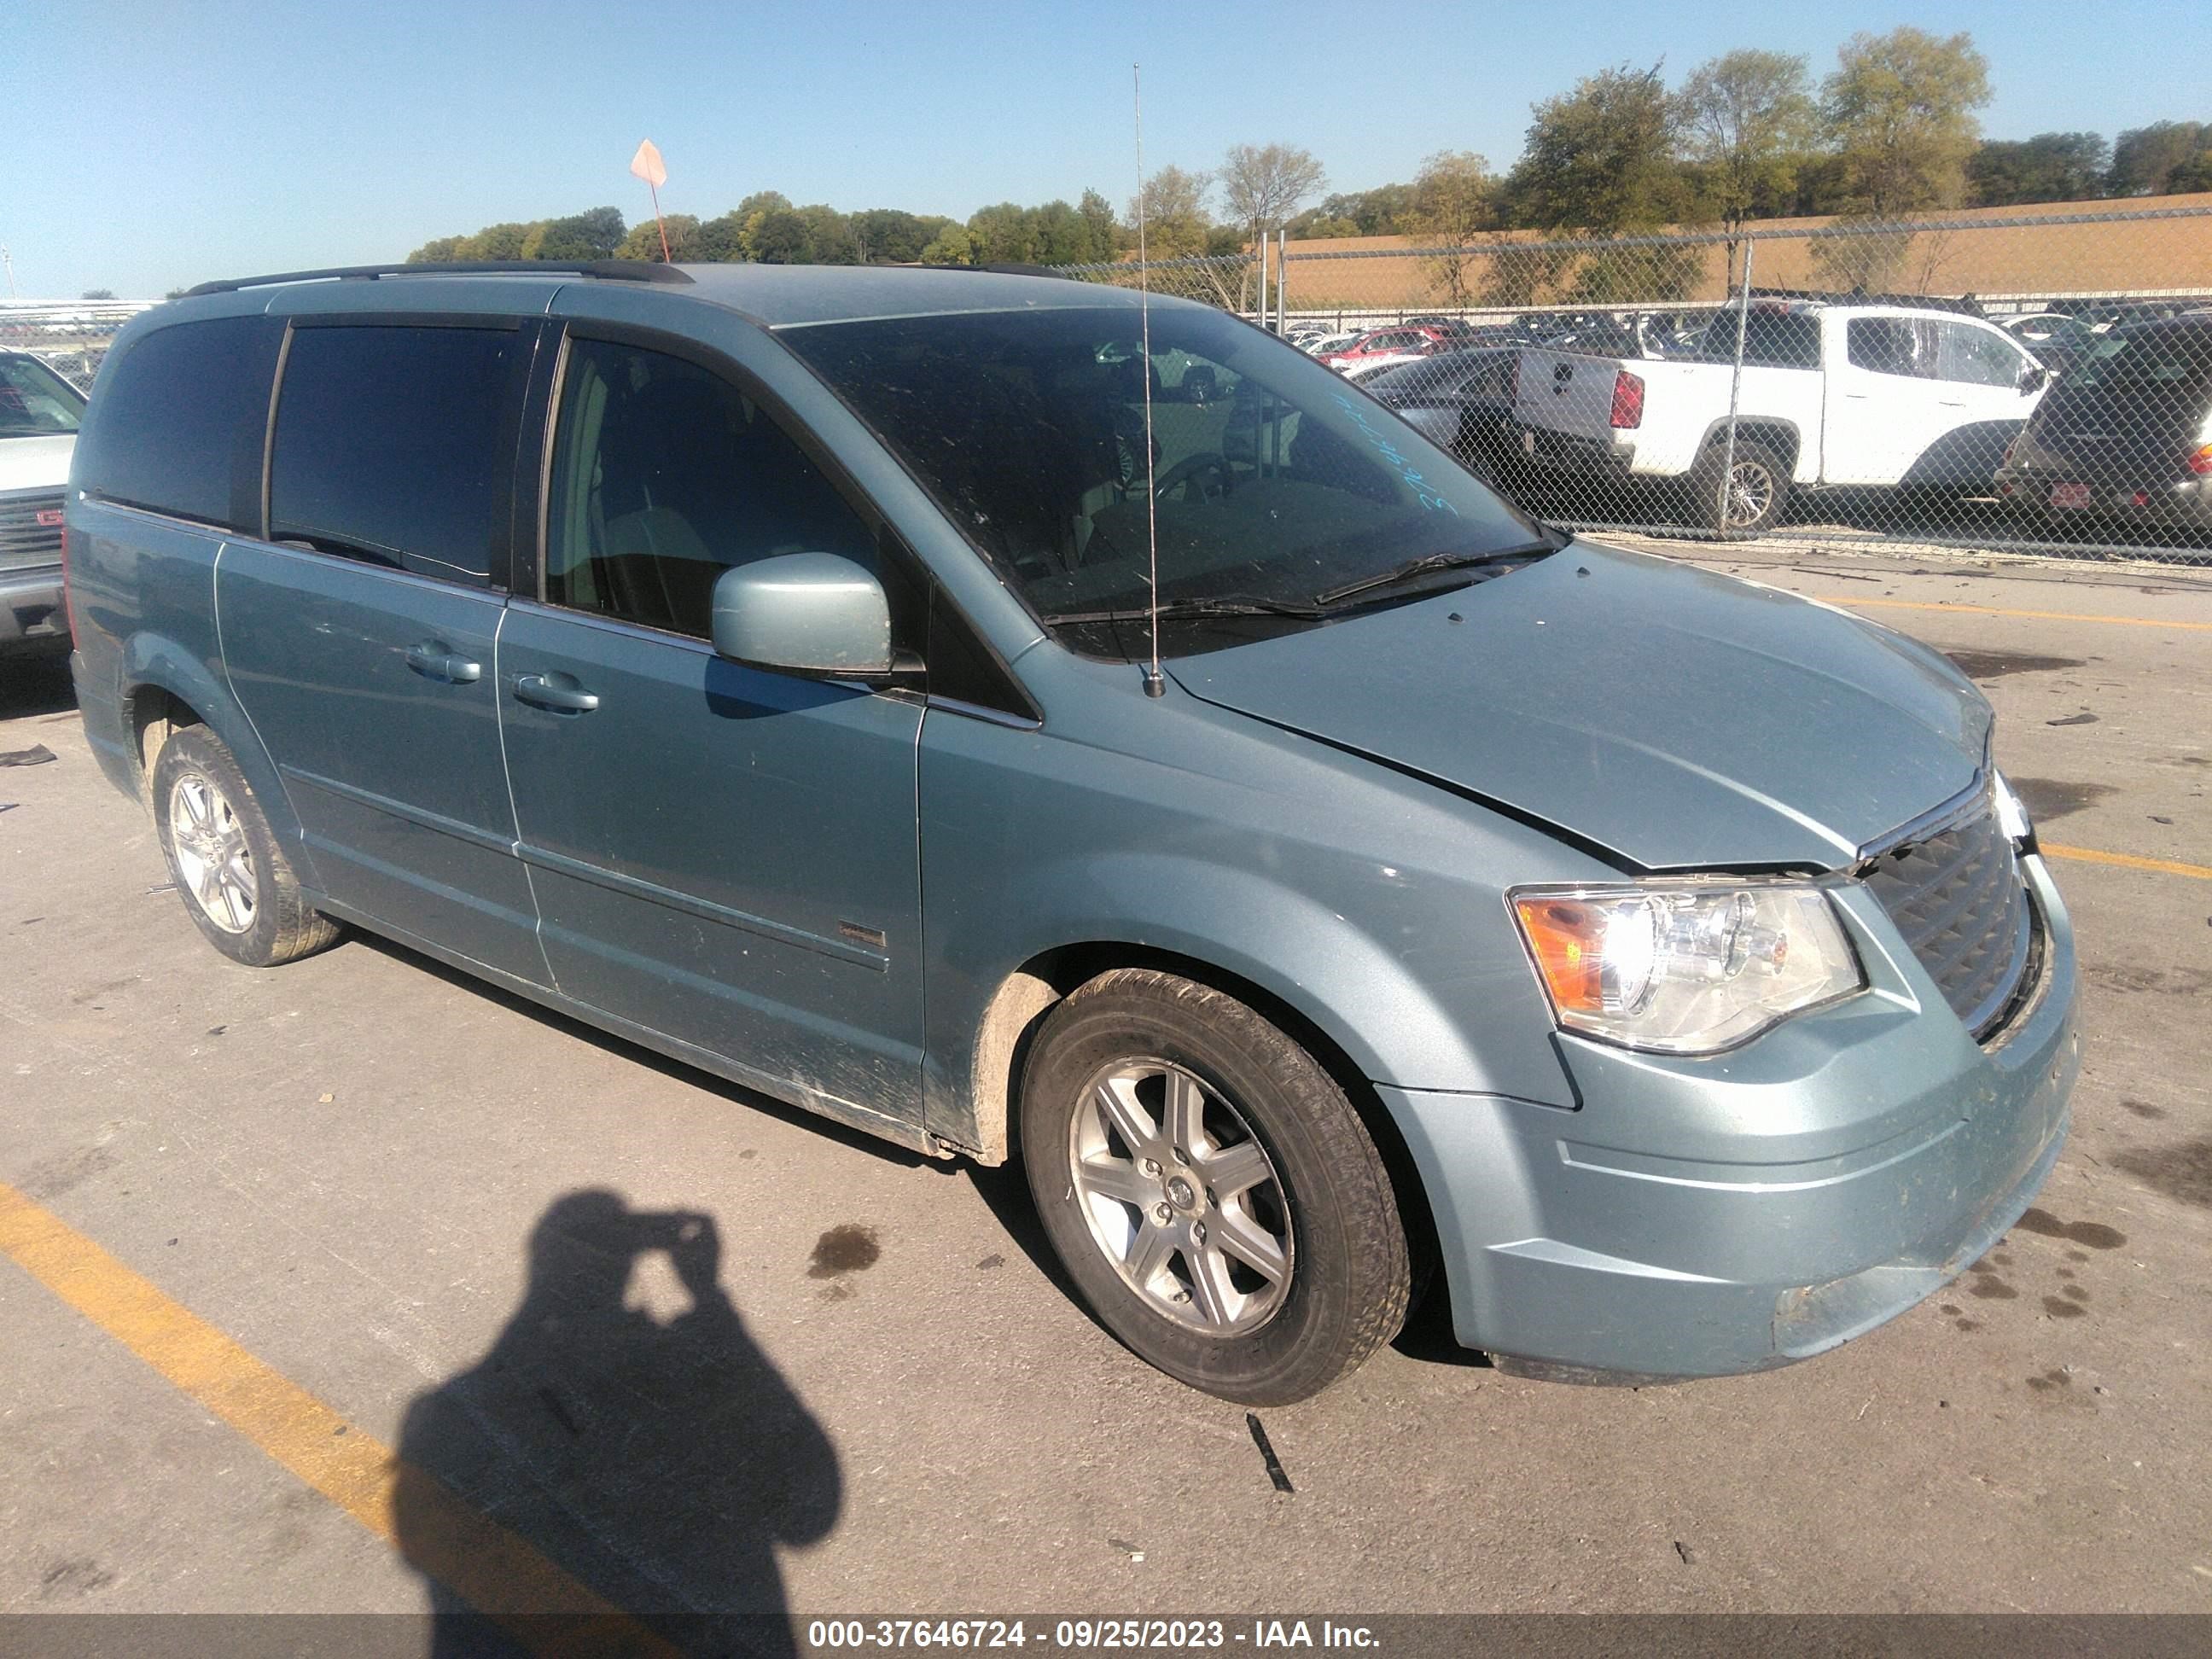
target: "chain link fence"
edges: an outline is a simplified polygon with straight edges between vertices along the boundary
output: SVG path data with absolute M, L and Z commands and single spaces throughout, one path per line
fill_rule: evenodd
M 97 301 L 58 302 L 0 301 L 0 350 L 22 350 L 34 354 L 82 392 L 88 392 L 108 347 L 126 323 L 154 301 Z
M 1463 247 L 1280 243 L 1241 256 L 1066 268 L 1064 275 L 1199 300 L 1261 321 L 1358 383 L 1534 514 L 1571 527 L 1684 539 L 2011 550 L 2212 564 L 2212 206 L 2122 211 L 2020 210 L 1902 222 L 1825 222 L 1687 235 L 1589 240 L 1504 232 Z

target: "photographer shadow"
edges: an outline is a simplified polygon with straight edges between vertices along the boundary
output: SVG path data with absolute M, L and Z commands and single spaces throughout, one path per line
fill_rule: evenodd
M 720 1240 L 705 1214 L 636 1212 L 609 1190 L 568 1193 L 549 1207 L 531 1236 L 529 1281 L 520 1305 L 481 1361 L 411 1402 L 401 1435 L 392 1514 L 401 1555 L 428 1583 L 434 1656 L 550 1651 L 795 1653 L 776 1549 L 822 1540 L 836 1522 L 842 1500 L 839 1459 L 827 1434 L 751 1337 L 719 1283 Z M 630 1303 L 635 1265 L 654 1253 L 664 1253 L 691 1305 L 666 1320 Z

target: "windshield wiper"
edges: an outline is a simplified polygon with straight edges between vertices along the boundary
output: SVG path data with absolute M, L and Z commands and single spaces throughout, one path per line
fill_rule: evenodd
M 1322 618 L 1326 613 L 1321 603 L 1270 599 L 1255 596 L 1229 595 L 1182 598 L 1164 601 L 1155 608 L 1137 607 L 1045 614 L 1042 621 L 1051 626 L 1146 620 L 1152 617 L 1169 621 L 1198 618 L 1268 615 L 1312 620 Z
M 1392 586 L 1428 573 L 1507 562 L 1558 550 L 1559 542 L 1548 538 L 1515 547 L 1477 552 L 1444 552 L 1418 557 L 1395 567 L 1333 587 L 1315 596 L 1314 605 L 1323 610 L 1334 609 L 1348 599 Z

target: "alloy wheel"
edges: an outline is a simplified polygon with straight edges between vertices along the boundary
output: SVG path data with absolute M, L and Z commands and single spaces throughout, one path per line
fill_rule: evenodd
M 214 925 L 228 933 L 244 934 L 252 928 L 258 911 L 258 879 L 244 827 L 234 806 L 219 787 L 204 775 L 188 771 L 175 779 L 169 799 L 169 830 L 179 878 L 196 904 Z
M 1763 463 L 1756 461 L 1738 461 L 1732 466 L 1726 491 L 1724 514 L 1727 527 L 1742 529 L 1756 524 L 1771 509 L 1776 489 L 1773 475 Z
M 1241 1336 L 1265 1323 L 1280 1307 L 1291 1281 L 1295 1252 L 1287 1203 L 1273 1162 L 1234 1103 L 1183 1068 L 1158 1059 L 1131 1059 L 1109 1066 L 1094 1077 L 1071 1121 L 1068 1152 L 1071 1182 L 1093 1241 L 1124 1280 L 1153 1310 L 1186 1327 L 1215 1336 Z

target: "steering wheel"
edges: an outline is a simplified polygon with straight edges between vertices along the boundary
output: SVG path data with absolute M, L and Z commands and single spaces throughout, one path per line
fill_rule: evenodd
M 1218 452 L 1200 452 L 1182 459 L 1158 478 L 1154 490 L 1155 500 L 1165 499 L 1175 490 L 1187 489 L 1193 483 L 1212 473 L 1218 480 L 1218 487 L 1209 489 L 1202 483 L 1199 485 L 1200 501 L 1230 494 L 1235 486 L 1235 477 L 1226 457 Z

